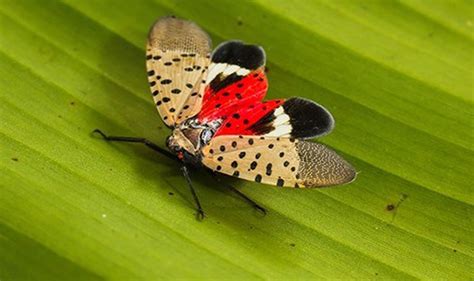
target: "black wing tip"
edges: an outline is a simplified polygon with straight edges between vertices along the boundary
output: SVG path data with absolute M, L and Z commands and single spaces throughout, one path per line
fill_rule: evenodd
M 335 128 L 335 120 L 329 111 L 321 105 L 311 100 L 299 97 L 294 97 L 289 99 L 282 105 L 285 111 L 285 113 L 289 115 L 292 128 L 291 135 L 296 138 L 306 139 L 323 136 L 328 134 Z
M 215 63 L 224 63 L 237 65 L 241 67 L 246 69 L 253 70 L 257 69 L 265 65 L 266 59 L 266 55 L 264 50 L 261 46 L 249 44 L 246 44 L 241 41 L 235 40 L 231 40 L 222 43 L 218 45 L 212 55 L 212 61 Z

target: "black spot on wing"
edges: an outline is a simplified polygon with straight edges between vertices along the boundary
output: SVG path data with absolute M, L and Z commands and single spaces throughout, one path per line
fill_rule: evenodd
M 310 100 L 299 98 L 291 98 L 283 103 L 284 112 L 290 117 L 290 123 L 292 127 L 291 136 L 295 138 L 310 138 L 327 134 L 334 128 L 334 120 L 331 114 L 322 106 Z
M 265 64 L 265 55 L 264 51 L 260 46 L 252 45 L 247 45 L 239 41 L 229 41 L 221 44 L 215 50 L 212 55 L 212 61 L 216 63 L 224 63 L 236 65 L 246 69 L 253 70 L 257 69 Z

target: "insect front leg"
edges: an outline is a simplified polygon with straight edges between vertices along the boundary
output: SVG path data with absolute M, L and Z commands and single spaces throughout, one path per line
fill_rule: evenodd
M 92 133 L 96 133 L 100 135 L 104 140 L 108 141 L 129 142 L 136 143 L 140 143 L 144 144 L 148 147 L 157 152 L 173 160 L 178 160 L 178 158 L 173 154 L 167 150 L 160 147 L 156 144 L 152 142 L 145 138 L 130 137 L 118 136 L 108 136 L 100 130 L 99 129 L 95 129 Z
M 197 207 L 197 211 L 196 218 L 201 221 L 202 220 L 204 219 L 205 215 L 201 205 L 198 197 L 192 184 L 191 180 L 187 166 L 183 165 L 181 169 L 186 180 L 190 189 L 194 199 Z

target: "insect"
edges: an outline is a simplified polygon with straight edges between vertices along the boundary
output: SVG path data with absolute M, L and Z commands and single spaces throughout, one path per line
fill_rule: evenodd
M 170 158 L 179 160 L 182 165 L 181 169 L 195 200 L 198 219 L 204 218 L 204 213 L 189 176 L 189 167 L 205 167 L 214 174 L 219 173 L 251 181 L 272 185 L 297 188 L 339 185 L 353 181 L 357 175 L 350 164 L 324 145 L 305 140 L 327 134 L 334 128 L 334 118 L 324 107 L 312 101 L 297 97 L 286 99 L 263 100 L 268 88 L 267 78 L 264 71 L 266 58 L 263 48 L 238 41 L 228 41 L 221 44 L 211 53 L 211 41 L 207 33 L 193 22 L 173 17 L 165 17 L 156 21 L 150 30 L 146 50 L 146 65 L 149 84 L 156 107 L 163 122 L 173 131 L 166 141 L 167 150 L 143 138 L 109 136 L 95 129 L 105 140 L 142 143 Z M 236 189 L 229 187 L 258 209 L 265 212 L 264 208 Z

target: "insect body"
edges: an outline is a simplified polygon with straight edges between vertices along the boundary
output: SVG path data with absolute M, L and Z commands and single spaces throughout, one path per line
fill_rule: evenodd
M 173 130 L 172 134 L 167 139 L 166 144 L 169 149 L 177 155 L 179 159 L 186 163 L 191 164 L 199 167 L 202 159 L 202 148 L 208 145 L 220 125 L 218 121 L 210 123 L 201 123 L 195 118 L 187 119 L 187 120 L 182 124 Z
M 323 145 L 305 140 L 327 134 L 334 128 L 334 119 L 324 107 L 312 101 L 297 97 L 286 99 L 264 100 L 268 85 L 264 70 L 265 64 L 265 54 L 263 49 L 258 46 L 245 44 L 239 41 L 230 41 L 222 43 L 211 54 L 211 41 L 208 35 L 194 23 L 172 17 L 166 17 L 158 20 L 151 28 L 148 39 L 146 58 L 147 73 L 152 95 L 159 113 L 164 123 L 173 130 L 166 142 L 168 148 L 183 164 L 183 171 L 193 192 L 187 169 L 188 165 L 203 166 L 215 172 L 271 185 L 301 188 L 306 187 L 318 187 L 343 184 L 351 181 L 357 176 L 352 166 L 334 152 Z M 103 136 L 109 140 L 142 142 L 172 158 L 171 154 L 143 139 Z M 203 214 L 199 202 L 195 196 L 199 212 Z M 256 205 L 253 201 L 239 192 L 247 200 Z

